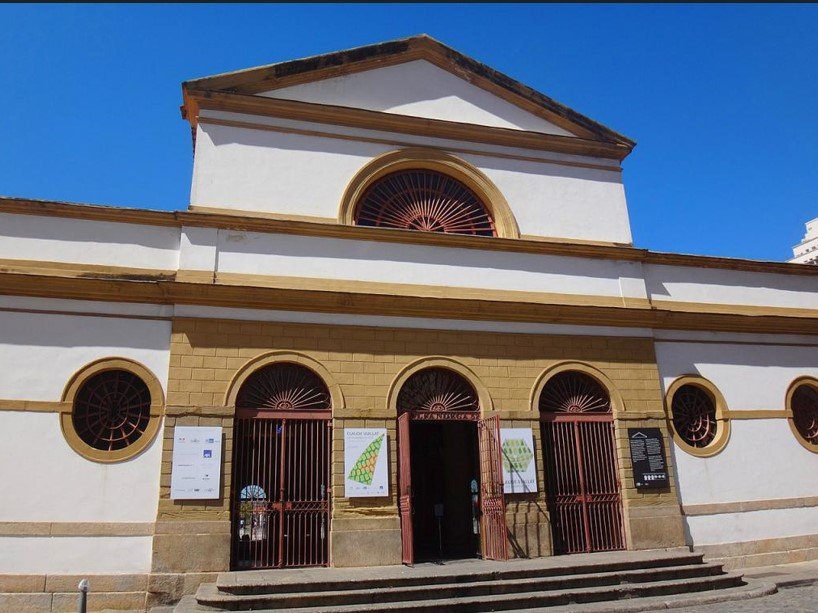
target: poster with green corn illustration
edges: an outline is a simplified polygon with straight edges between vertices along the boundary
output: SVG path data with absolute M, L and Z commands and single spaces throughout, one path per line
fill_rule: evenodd
M 345 483 L 345 497 L 361 497 L 388 496 L 387 445 L 387 436 L 385 428 L 365 429 L 344 429 Z

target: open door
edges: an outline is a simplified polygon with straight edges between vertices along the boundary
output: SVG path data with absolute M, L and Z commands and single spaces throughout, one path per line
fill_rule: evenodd
M 500 425 L 499 416 L 478 420 L 481 485 L 481 494 L 480 501 L 482 517 L 482 550 L 484 559 L 507 560 L 507 546 L 501 451 L 500 440 Z M 401 516 L 403 519 L 403 502 L 401 497 Z M 406 554 L 406 546 L 404 541 L 404 557 Z M 407 442 L 408 440 L 408 422 L 407 424 Z
M 410 430 L 410 413 L 406 412 L 398 417 L 397 423 L 399 462 L 398 489 L 402 544 L 402 563 L 413 566 L 414 558 L 412 512 L 411 473 Z

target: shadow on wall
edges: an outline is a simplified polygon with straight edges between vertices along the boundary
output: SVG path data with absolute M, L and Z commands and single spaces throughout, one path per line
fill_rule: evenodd
M 528 558 L 553 555 L 551 538 L 552 528 L 546 502 L 542 499 L 538 493 L 533 492 L 529 494 L 515 494 L 514 501 L 507 501 L 507 509 L 511 507 L 524 506 L 525 510 L 523 523 L 516 523 L 511 527 L 507 526 L 507 536 L 511 557 L 520 558 Z M 532 510 L 536 517 L 536 521 L 531 520 Z

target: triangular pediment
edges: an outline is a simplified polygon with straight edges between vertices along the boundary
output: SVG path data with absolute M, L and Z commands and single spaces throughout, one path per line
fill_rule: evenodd
M 188 81 L 183 84 L 183 92 L 214 92 L 310 103 L 330 107 L 344 107 L 444 121 L 546 134 L 551 136 L 572 137 L 614 145 L 628 152 L 635 145 L 633 141 L 495 70 L 460 53 L 425 35 Z
M 575 136 L 572 132 L 527 111 L 436 66 L 425 60 L 415 60 L 394 65 L 262 92 L 258 95 L 274 98 L 371 110 L 419 117 L 567 136 Z

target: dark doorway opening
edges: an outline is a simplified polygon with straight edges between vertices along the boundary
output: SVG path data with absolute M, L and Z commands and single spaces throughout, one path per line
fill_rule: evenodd
M 477 423 L 472 421 L 413 421 L 411 423 L 411 447 L 413 543 L 416 561 L 425 561 L 469 558 L 480 555 L 479 513 L 480 469 L 477 436 Z

